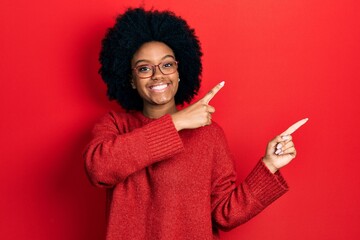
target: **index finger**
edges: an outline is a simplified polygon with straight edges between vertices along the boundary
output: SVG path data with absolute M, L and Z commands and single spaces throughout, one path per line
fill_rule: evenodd
M 308 118 L 304 118 L 306 119 L 303 119 L 297 122 L 291 126 L 285 131 L 281 134 L 281 136 L 286 135 L 291 135 L 293 133 L 299 128 L 303 125 L 308 121 Z
M 206 104 L 208 104 L 212 98 L 216 95 L 219 90 L 224 86 L 225 82 L 223 81 L 218 84 L 206 94 L 203 98 L 203 100 L 204 100 Z

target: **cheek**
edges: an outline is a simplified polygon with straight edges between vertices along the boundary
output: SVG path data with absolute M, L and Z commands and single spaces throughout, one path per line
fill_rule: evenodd
M 174 76 L 173 81 L 173 85 L 175 86 L 176 90 L 177 90 L 180 83 L 179 81 L 180 77 L 179 79 L 179 74 L 178 73 Z
M 131 80 L 131 84 L 134 90 L 136 90 L 136 91 L 141 98 L 145 97 L 144 96 L 144 87 L 140 80 L 135 78 L 133 78 Z
M 144 86 L 143 87 L 144 83 L 143 82 L 145 81 L 141 81 L 141 79 L 136 78 L 132 78 L 131 80 L 132 86 L 134 86 L 138 91 L 140 90 L 141 92 L 141 90 Z
M 143 98 L 147 95 L 147 92 L 145 86 L 142 86 L 142 85 L 138 83 L 136 87 L 136 89 L 139 95 Z

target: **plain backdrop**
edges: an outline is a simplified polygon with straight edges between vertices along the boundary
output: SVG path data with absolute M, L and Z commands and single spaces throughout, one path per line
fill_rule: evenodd
M 185 19 L 195 28 L 204 52 L 202 86 L 199 97 L 219 82 L 225 79 L 226 85 L 210 103 L 217 109 L 213 117 L 224 129 L 233 153 L 239 181 L 243 180 L 263 154 L 268 141 L 298 120 L 308 116 L 309 122 L 293 135 L 298 152 L 297 158 L 282 171 L 290 187 L 290 191 L 249 222 L 227 233 L 222 233 L 222 239 L 263 240 L 276 240 L 300 239 L 315 240 L 360 239 L 360 156 L 359 152 L 360 92 L 360 3 L 354 0 L 291 0 L 209 0 L 205 1 L 187 0 L 118 1 L 112 0 L 49 0 L 2 0 L 0 4 L 0 111 L 0 240 L 32 239 L 77 240 L 81 239 L 94 240 L 103 239 L 105 228 L 105 192 L 90 185 L 85 173 L 82 152 L 89 139 L 92 126 L 110 110 L 121 110 L 117 103 L 107 101 L 105 85 L 98 74 L 98 57 L 101 41 L 107 29 L 114 24 L 115 17 L 127 8 L 143 5 L 148 9 L 171 10 Z

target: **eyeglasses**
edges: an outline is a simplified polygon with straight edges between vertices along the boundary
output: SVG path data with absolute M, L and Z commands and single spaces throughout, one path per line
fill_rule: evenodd
M 178 68 L 178 62 L 176 61 L 170 60 L 172 61 L 164 61 L 157 65 L 148 64 L 140 65 L 134 68 L 131 69 L 134 70 L 136 74 L 139 78 L 147 78 L 151 77 L 155 74 L 156 68 L 157 67 L 158 67 L 161 73 L 165 75 L 168 75 L 176 72 Z

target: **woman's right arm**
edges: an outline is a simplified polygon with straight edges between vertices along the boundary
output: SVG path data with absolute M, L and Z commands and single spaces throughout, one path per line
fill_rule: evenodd
M 148 124 L 127 133 L 122 133 L 122 126 L 118 125 L 115 114 L 111 113 L 104 117 L 102 121 L 95 126 L 93 132 L 93 138 L 86 148 L 84 154 L 86 171 L 92 183 L 97 186 L 102 187 L 111 187 L 123 181 L 130 175 L 154 163 L 171 157 L 183 150 L 183 144 L 169 114 L 153 121 Z

